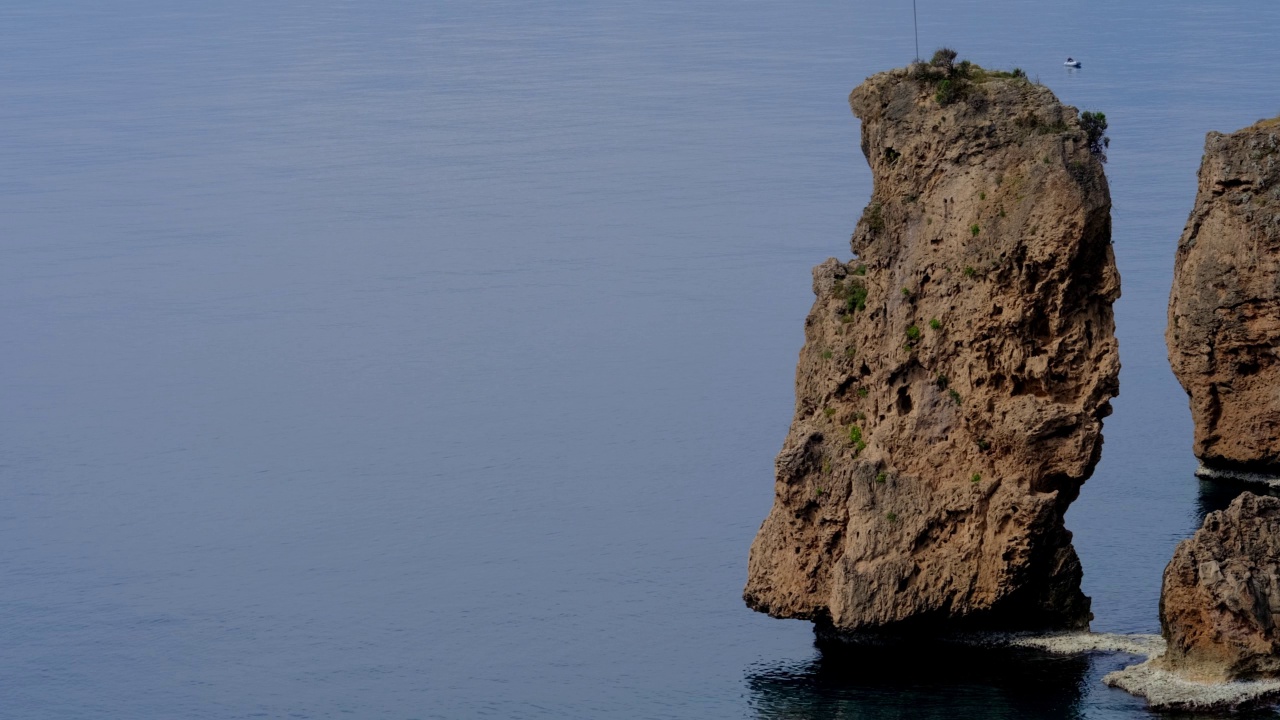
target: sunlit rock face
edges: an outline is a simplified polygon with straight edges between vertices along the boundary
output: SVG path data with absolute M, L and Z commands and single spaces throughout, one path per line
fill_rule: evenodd
M 813 619 L 821 632 L 848 640 L 879 632 L 934 632 L 951 629 L 1086 628 L 1091 617 L 1088 598 L 1080 591 L 1081 568 L 1062 518 L 1100 456 L 1102 422 L 1118 389 L 1118 352 L 1111 307 L 1121 291 L 1110 242 L 1110 199 L 1106 178 L 1072 107 L 1063 106 L 1048 89 L 1020 78 L 975 69 L 963 93 L 945 99 L 935 83 L 902 69 L 874 75 L 851 93 L 851 107 L 862 122 L 862 148 L 873 172 L 874 192 L 851 238 L 852 260 L 829 259 L 814 269 L 814 294 L 797 369 L 795 415 L 776 465 L 775 501 L 750 550 L 747 605 L 775 617 Z
M 1177 248 L 1173 285 L 1169 302 L 1166 338 L 1172 369 L 1188 394 L 1195 428 L 1194 451 L 1209 474 L 1275 475 L 1280 469 L 1280 365 L 1275 357 L 1280 344 L 1280 118 L 1262 122 L 1229 135 L 1213 132 L 1207 136 L 1195 204 Z

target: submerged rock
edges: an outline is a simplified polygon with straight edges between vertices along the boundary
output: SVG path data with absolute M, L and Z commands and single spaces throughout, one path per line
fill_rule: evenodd
M 1164 574 L 1160 606 L 1161 627 L 1168 644 L 1164 666 L 1191 679 L 1214 681 L 1243 679 L 1280 678 L 1280 499 L 1243 493 L 1225 510 L 1210 513 L 1194 536 L 1180 543 Z
M 907 69 L 877 74 L 853 91 L 849 102 L 862 123 L 862 149 L 873 171 L 874 191 L 852 238 L 853 261 L 828 260 L 814 269 L 814 300 L 798 365 L 795 416 L 776 465 L 775 503 L 752 545 L 744 598 L 750 607 L 777 617 L 811 619 L 823 635 L 853 640 L 883 632 L 1086 628 L 1091 615 L 1080 585 L 1082 571 L 1062 517 L 1100 457 L 1102 421 L 1118 388 L 1118 359 L 1112 310 L 1120 288 L 1110 243 L 1110 201 L 1107 181 L 1073 108 L 1061 105 L 1049 90 L 1017 76 L 971 68 L 970 80 L 958 89 Z
M 1257 473 L 1274 474 L 1280 470 L 1280 370 L 1275 351 L 1280 345 L 1280 119 L 1261 122 L 1229 135 L 1212 132 L 1207 136 L 1195 204 L 1177 248 L 1166 338 L 1172 370 L 1188 394 L 1195 428 L 1194 452 L 1211 474 L 1231 471 L 1246 479 Z

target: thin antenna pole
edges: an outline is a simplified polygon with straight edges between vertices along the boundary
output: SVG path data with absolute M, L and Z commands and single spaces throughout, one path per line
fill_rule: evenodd
M 915 58 L 916 62 L 920 61 L 918 38 L 918 25 L 916 9 L 916 0 L 913 0 L 913 26 L 915 33 Z

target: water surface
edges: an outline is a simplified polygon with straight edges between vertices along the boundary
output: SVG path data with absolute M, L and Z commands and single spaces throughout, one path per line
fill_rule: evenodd
M 786 432 L 813 264 L 841 256 L 871 186 L 845 96 L 866 75 L 908 62 L 915 53 L 906 3 L 453 2 L 97 3 L 75 0 L 0 8 L 0 339 L 0 628 L 0 715 L 28 718 L 333 718 L 1142 717 L 1142 704 L 1097 682 L 1125 659 L 978 658 L 916 663 L 819 654 L 806 624 L 766 619 L 741 605 L 747 547 L 772 501 L 772 460 Z M 1124 369 L 1100 467 L 1068 514 L 1100 631 L 1153 632 L 1161 568 L 1207 506 L 1195 478 L 1185 397 L 1168 371 L 1161 335 L 1175 243 L 1191 205 L 1205 131 L 1235 129 L 1278 111 L 1272 92 L 1280 5 L 995 3 L 919 1 L 921 48 L 950 44 L 981 65 L 1024 68 L 1071 104 L 1108 113 L 1115 246 L 1125 294 L 1115 308 Z M 1060 66 L 1068 53 L 1085 62 L 1075 73 Z

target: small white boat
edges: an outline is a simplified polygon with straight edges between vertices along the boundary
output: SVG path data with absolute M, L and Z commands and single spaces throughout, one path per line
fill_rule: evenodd
M 1074 68 L 1081 68 L 1081 62 L 1069 56 L 1066 61 L 1062 64 L 1067 67 Z

